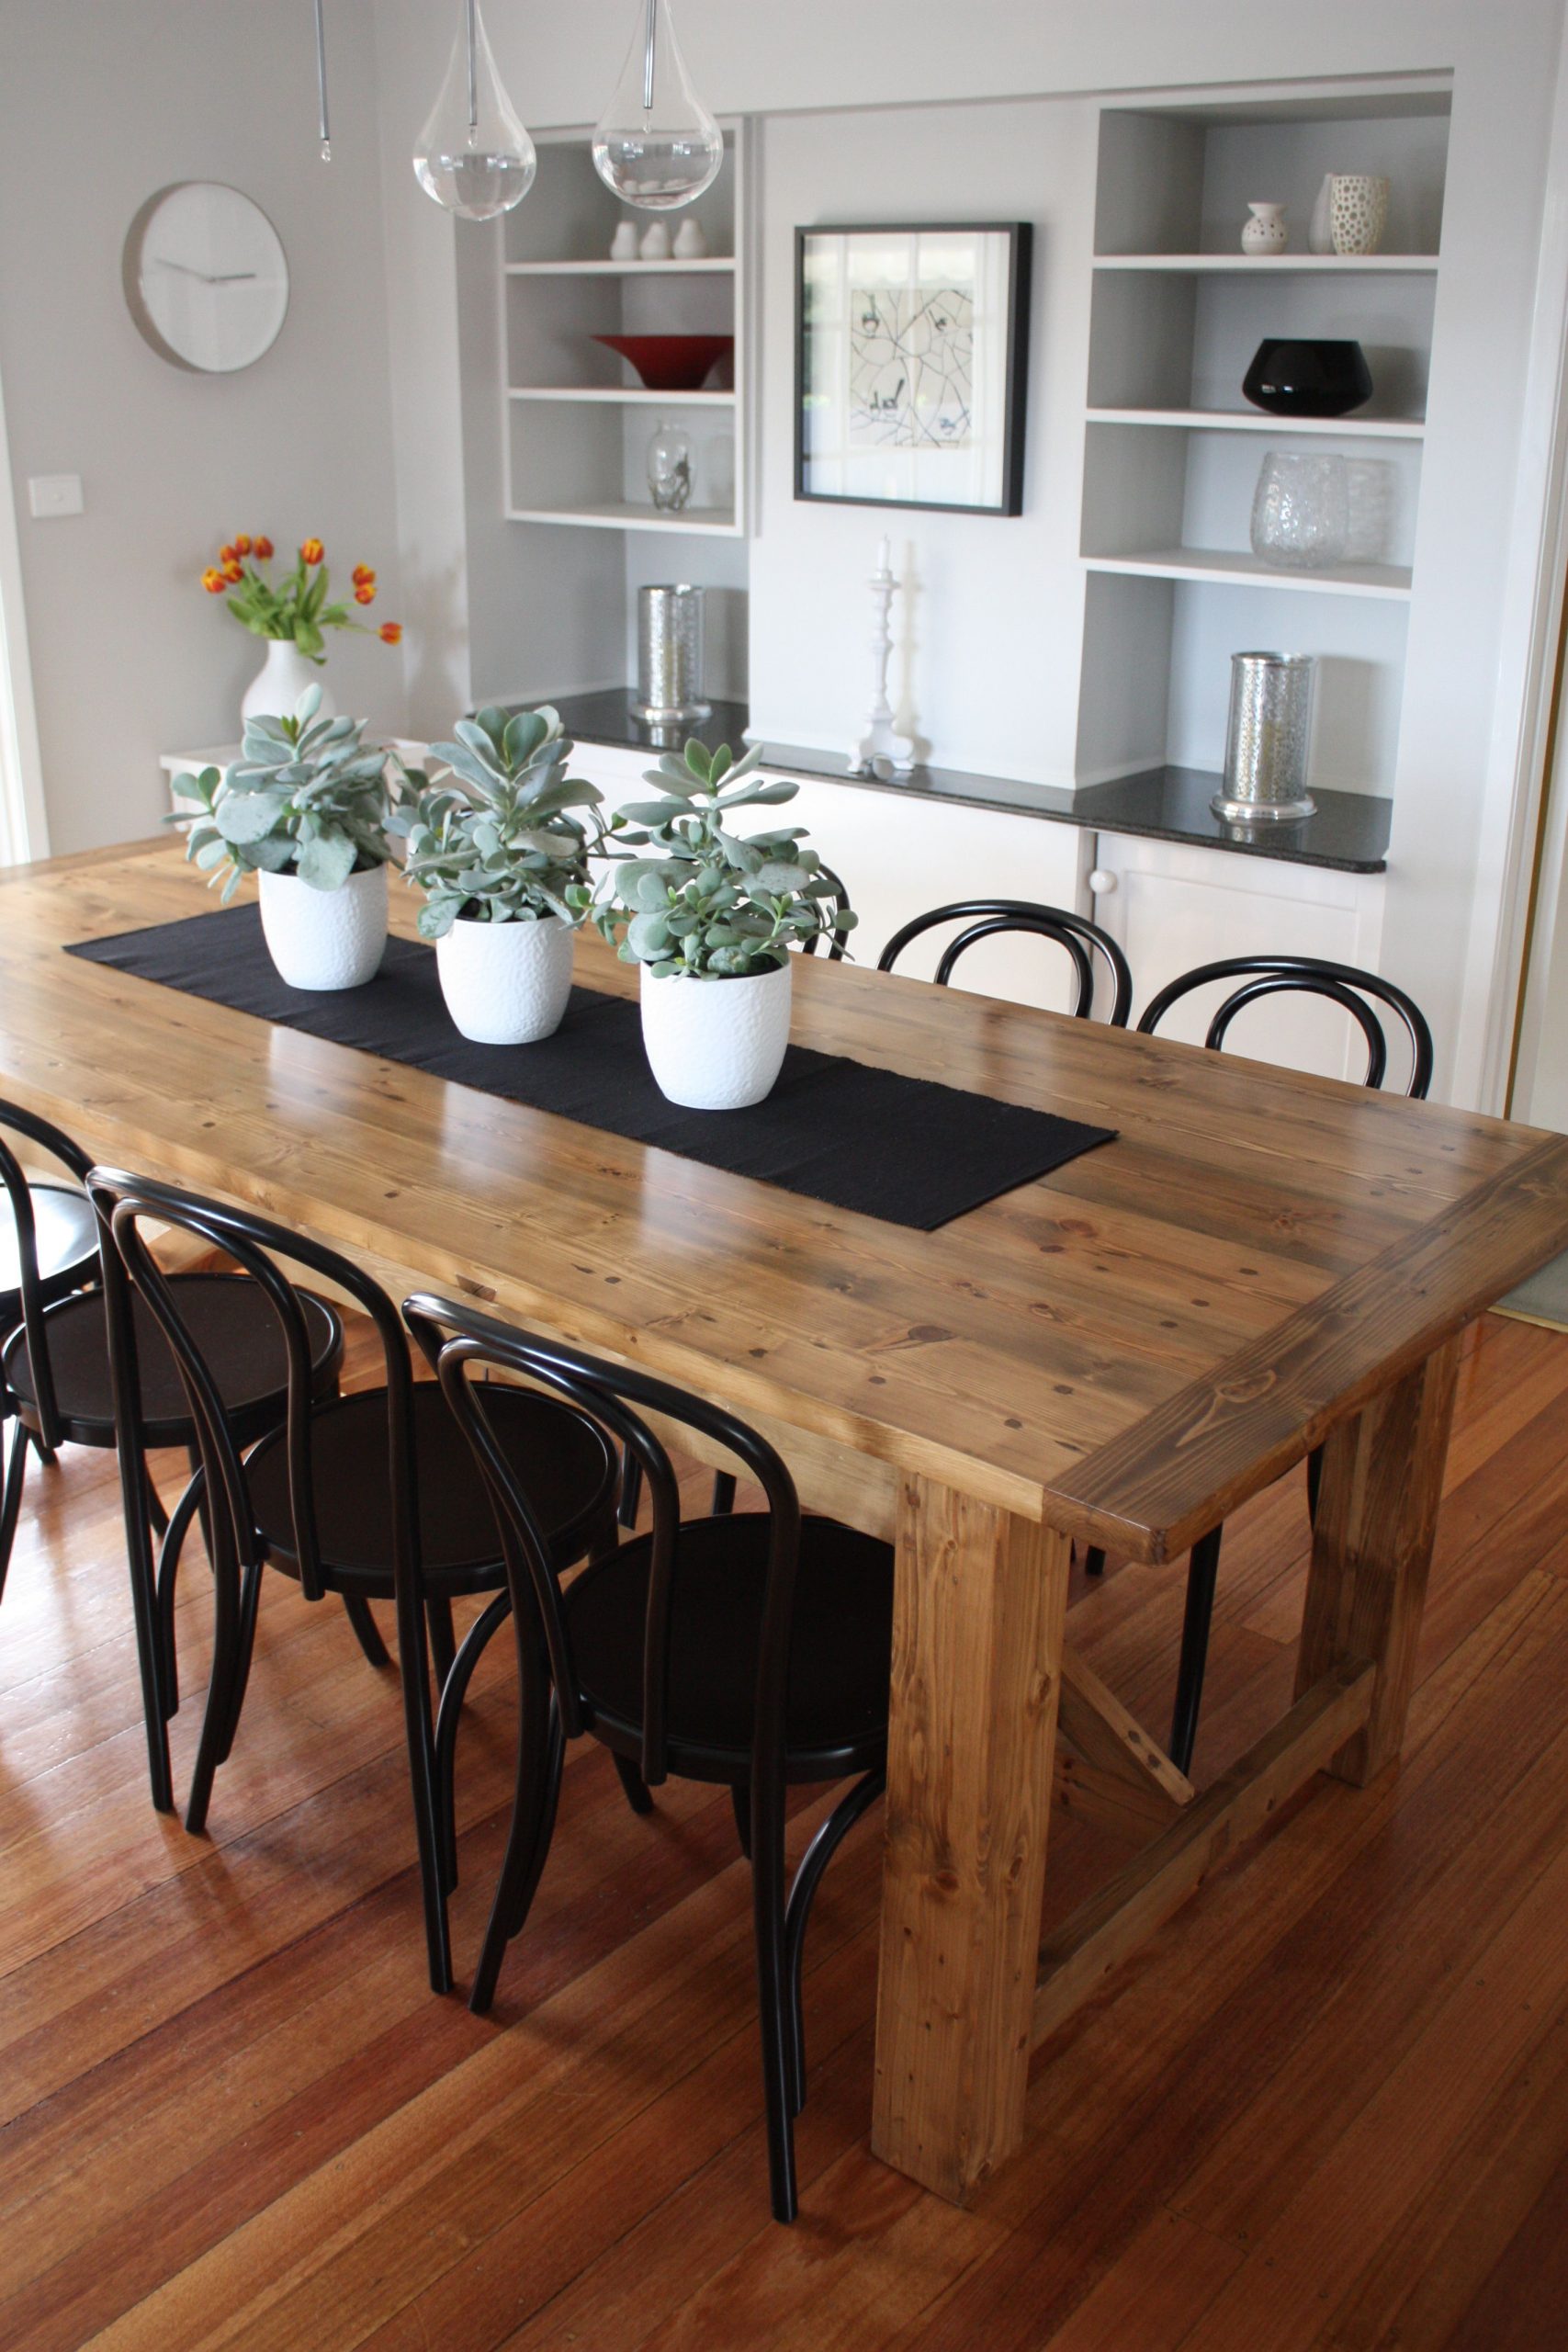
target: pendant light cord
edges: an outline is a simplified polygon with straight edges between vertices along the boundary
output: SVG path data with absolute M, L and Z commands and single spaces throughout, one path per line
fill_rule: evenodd
M 654 96 L 655 56 L 658 0 L 647 0 L 643 107 L 645 115 L 651 113 Z
M 314 14 L 317 56 L 319 107 L 319 132 L 321 160 L 331 163 L 331 151 L 324 24 L 323 0 L 314 0 Z

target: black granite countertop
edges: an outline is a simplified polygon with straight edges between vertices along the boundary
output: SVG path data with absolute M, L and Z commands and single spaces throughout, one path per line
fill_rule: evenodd
M 1231 825 L 1214 816 L 1209 805 L 1222 780 L 1215 773 L 1176 766 L 1154 767 L 1135 775 L 1071 790 L 966 772 L 919 766 L 903 775 L 849 775 L 845 760 L 808 748 L 770 741 L 763 746 L 766 764 L 788 774 L 953 804 L 1041 817 L 1096 831 L 1128 834 L 1350 872 L 1377 873 L 1386 868 L 1393 802 L 1382 797 L 1315 787 L 1316 814 L 1304 821 L 1251 827 Z M 749 712 L 744 703 L 715 701 L 711 717 L 699 725 L 657 730 L 633 718 L 625 689 L 559 698 L 555 705 L 569 733 L 582 741 L 657 753 L 679 747 L 694 734 L 711 749 L 727 742 L 738 751 L 746 738 Z

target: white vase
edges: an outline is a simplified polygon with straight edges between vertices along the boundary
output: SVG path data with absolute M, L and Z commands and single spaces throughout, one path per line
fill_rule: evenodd
M 259 873 L 261 917 L 265 942 L 280 978 L 289 986 L 305 990 L 340 990 L 359 987 L 373 978 L 380 963 L 388 931 L 387 867 L 381 864 L 352 876 L 338 891 L 322 891 L 300 880 L 295 873 Z
M 1314 203 L 1308 228 L 1308 245 L 1311 253 L 1317 255 L 1332 254 L 1334 248 L 1331 218 L 1331 204 L 1333 175 L 1325 172 Z
M 763 1100 L 777 1079 L 788 1042 L 791 1007 L 792 965 L 788 958 L 783 966 L 753 977 L 722 979 L 682 976 L 657 978 L 646 964 L 641 970 L 642 1037 L 654 1077 L 666 1098 L 682 1106 L 710 1111 L 745 1107 Z
M 498 1046 L 535 1042 L 554 1034 L 564 1013 L 571 988 L 573 930 L 551 914 L 535 922 L 497 922 L 460 919 L 436 943 L 438 971 L 446 1004 L 459 1033 L 472 1041 Z
M 259 716 L 293 717 L 299 698 L 307 687 L 315 684 L 322 689 L 318 717 L 335 717 L 337 708 L 325 688 L 321 666 L 302 655 L 291 639 L 267 639 L 265 662 L 243 696 L 241 706 L 242 721 Z
M 1339 255 L 1372 255 L 1379 251 L 1386 230 L 1391 182 L 1385 177 L 1361 174 L 1333 174 L 1330 198 L 1330 220 L 1334 252 Z
M 1257 256 L 1272 256 L 1284 253 L 1289 243 L 1289 232 L 1285 219 L 1286 206 L 1280 202 L 1248 201 L 1249 217 L 1241 232 L 1241 248 L 1245 253 Z

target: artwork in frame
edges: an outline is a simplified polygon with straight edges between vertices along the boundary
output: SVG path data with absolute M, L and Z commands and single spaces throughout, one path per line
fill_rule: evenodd
M 1031 243 L 1031 224 L 826 225 L 796 230 L 795 494 L 798 499 L 1015 516 L 1021 513 Z

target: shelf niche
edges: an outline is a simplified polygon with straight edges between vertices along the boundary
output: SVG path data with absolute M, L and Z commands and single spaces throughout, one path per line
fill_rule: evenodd
M 1161 763 L 1218 769 L 1223 757 L 1230 652 L 1255 646 L 1314 654 L 1321 661 L 1312 770 L 1320 786 L 1390 794 L 1393 789 L 1410 598 L 1420 591 L 1415 563 L 1428 372 L 1432 355 L 1450 94 L 1444 76 L 1350 89 L 1269 91 L 1103 108 L 1100 117 L 1080 548 L 1088 571 L 1077 773 L 1085 783 Z M 1261 465 L 1273 448 L 1374 459 L 1389 468 L 1391 526 L 1384 561 L 1317 571 L 1274 570 L 1251 554 L 1248 522 Z M 1376 390 L 1366 408 L 1342 419 L 1293 421 L 1249 409 L 1239 385 L 1258 344 L 1268 335 L 1357 339 L 1367 352 Z M 1326 171 L 1384 173 L 1392 181 L 1389 228 L 1376 266 L 1307 254 L 1310 211 Z M 1238 252 L 1249 200 L 1285 202 L 1292 238 L 1284 270 Z

